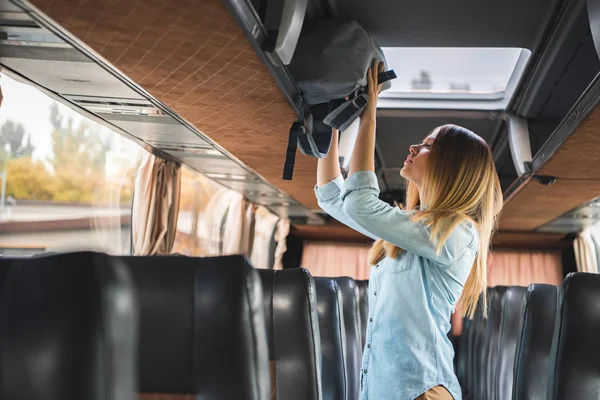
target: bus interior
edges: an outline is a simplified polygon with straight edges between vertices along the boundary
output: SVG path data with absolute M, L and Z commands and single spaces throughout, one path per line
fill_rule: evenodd
M 300 115 L 305 98 L 288 68 L 303 27 L 315 21 L 356 21 L 375 39 L 397 76 L 378 101 L 375 167 L 381 199 L 391 204 L 404 201 L 406 182 L 399 174 L 410 145 L 418 143 L 435 127 L 449 123 L 464 126 L 481 136 L 491 148 L 505 202 L 490 250 L 486 317 L 480 308 L 472 319 L 453 313 L 448 338 L 455 348 L 454 366 L 465 400 L 598 399 L 600 332 L 600 8 L 599 0 L 441 1 L 269 0 L 0 0 L 0 343 L 0 397 L 4 399 L 195 399 L 359 400 L 361 360 L 367 338 L 370 239 L 336 221 L 320 209 L 314 194 L 317 160 L 297 152 L 293 180 L 282 179 L 290 126 Z M 341 133 L 339 164 L 346 175 L 356 135 Z

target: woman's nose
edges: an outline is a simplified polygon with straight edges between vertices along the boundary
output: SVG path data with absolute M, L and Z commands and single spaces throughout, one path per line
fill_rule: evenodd
M 409 150 L 411 154 L 412 155 L 416 155 L 418 152 L 417 146 L 415 145 L 411 145 L 409 148 Z

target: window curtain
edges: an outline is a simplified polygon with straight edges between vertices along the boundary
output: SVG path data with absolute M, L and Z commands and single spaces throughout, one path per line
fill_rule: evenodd
M 577 272 L 597 273 L 599 272 L 600 250 L 600 225 L 596 225 L 585 229 L 579 233 L 574 241 L 574 249 L 577 267 Z
M 369 278 L 370 267 L 367 262 L 370 245 L 337 243 L 317 242 L 308 241 L 304 243 L 301 267 L 308 269 L 313 276 L 333 277 L 346 276 L 359 280 L 365 280 Z
M 274 258 L 273 269 L 278 270 L 283 269 L 283 256 L 287 249 L 287 237 L 290 231 L 290 223 L 289 219 L 285 218 L 281 218 L 277 224 L 277 231 L 275 236 L 276 246 L 274 254 Z
M 501 286 L 527 286 L 533 283 L 539 283 L 556 285 L 560 285 L 563 279 L 562 266 L 562 256 L 560 251 L 549 252 L 545 251 L 507 251 L 499 250 L 491 253 L 488 259 L 488 287 Z M 459 308 L 452 316 L 452 332 L 454 336 L 459 336 L 462 331 L 462 319 Z
M 135 182 L 135 193 L 133 201 L 132 220 L 132 233 L 133 251 L 135 255 L 151 255 L 171 253 L 177 230 L 181 176 L 180 164 L 172 161 L 159 158 L 147 152 L 143 157 Z
M 251 262 L 253 267 L 263 269 L 271 269 L 274 265 L 270 263 L 272 256 L 270 251 L 272 247 L 272 243 L 275 239 L 277 232 L 277 226 L 279 221 L 279 217 L 273 214 L 265 208 L 261 206 L 256 208 L 255 217 L 255 224 L 253 241 L 251 255 Z

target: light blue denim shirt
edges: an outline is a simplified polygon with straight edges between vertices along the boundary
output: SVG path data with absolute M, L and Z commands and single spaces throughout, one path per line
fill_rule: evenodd
M 360 379 L 362 400 L 413 400 L 434 386 L 443 385 L 456 400 L 462 399 L 460 387 L 453 368 L 454 351 L 447 334 L 450 329 L 450 318 L 474 262 L 478 247 L 478 235 L 473 223 L 464 223 L 455 228 L 438 255 L 437 245 L 430 240 L 429 231 L 424 225 L 410 221 L 411 211 L 403 211 L 380 200 L 377 179 L 372 171 L 360 171 L 350 176 L 345 182 L 341 176 L 315 190 L 320 207 L 337 220 L 375 240 L 381 238 L 405 250 L 398 259 L 386 258 L 376 266 L 371 267 L 369 290 L 369 317 Z

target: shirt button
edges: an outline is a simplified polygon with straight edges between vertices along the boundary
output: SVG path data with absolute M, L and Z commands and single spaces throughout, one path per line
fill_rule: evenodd
M 370 348 L 372 346 L 369 344 L 367 344 L 367 348 Z
M 374 319 L 370 318 L 370 322 L 374 321 L 372 320 Z
M 374 293 L 375 297 L 377 295 L 377 291 L 375 291 Z
M 363 372 L 365 375 L 367 373 L 367 369 L 364 369 Z

